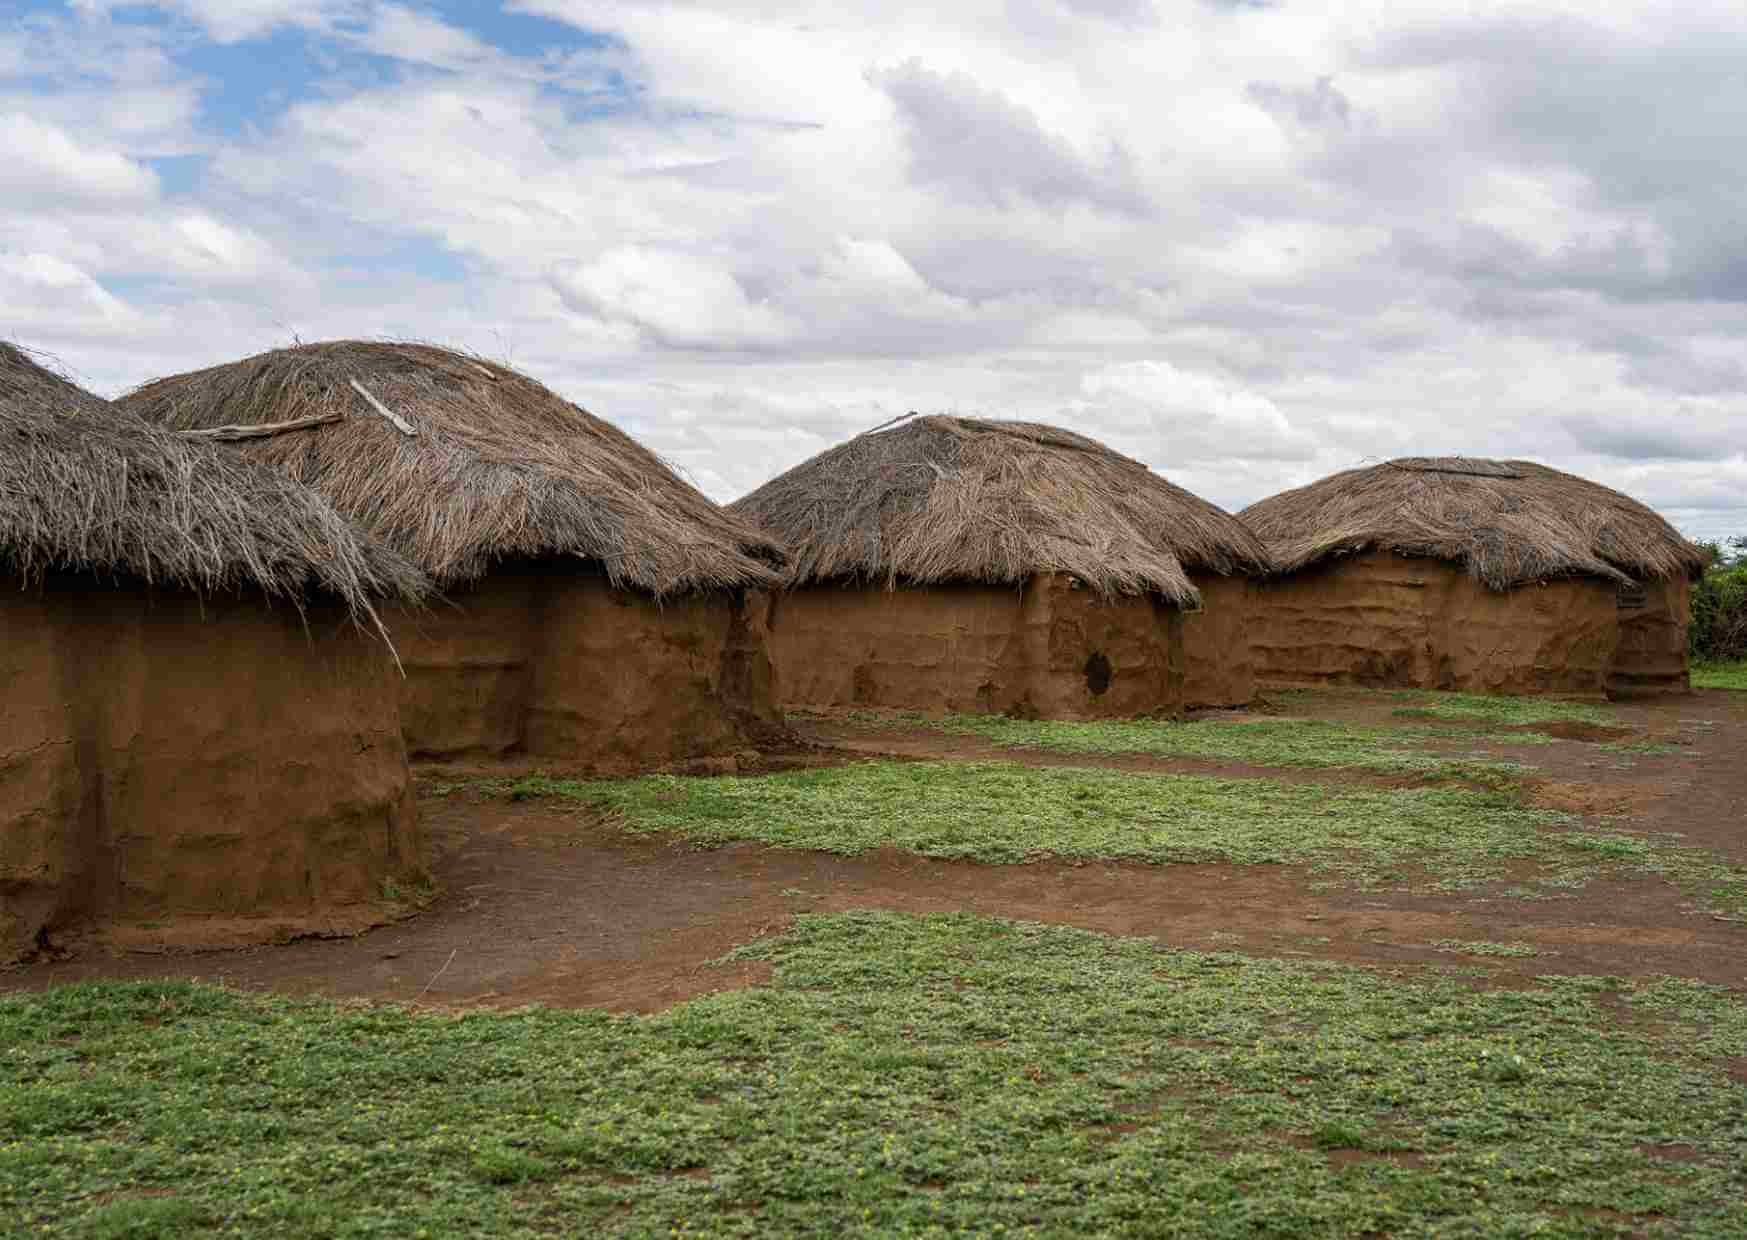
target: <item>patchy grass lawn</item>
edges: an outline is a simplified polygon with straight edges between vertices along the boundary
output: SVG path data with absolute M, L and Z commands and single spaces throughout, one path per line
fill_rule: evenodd
M 884 846 L 932 857 L 1010 864 L 1049 857 L 1170 863 L 1303 864 L 1333 880 L 1372 886 L 1466 889 L 1500 878 L 1511 863 L 1536 862 L 1547 890 L 1581 886 L 1604 872 L 1652 872 L 1704 891 L 1713 907 L 1747 916 L 1747 872 L 1660 837 L 1585 828 L 1570 816 L 1524 806 L 1517 789 L 1335 787 L 1258 779 L 1133 773 L 1094 768 L 1032 768 L 1012 763 L 867 763 L 754 777 L 695 778 L 661 775 L 616 781 L 565 781 L 536 777 L 481 786 L 513 797 L 554 796 L 591 806 L 632 832 L 670 835 L 709 846 L 740 840 L 851 855 Z
M 1209 759 L 1263 766 L 1306 768 L 1350 768 L 1389 772 L 1417 772 L 1454 777 L 1489 777 L 1521 771 L 1521 765 L 1497 760 L 1464 758 L 1414 747 L 1427 736 L 1475 735 L 1469 731 L 1373 727 L 1343 722 L 1293 718 L 1274 718 L 1237 721 L 1209 720 L 1188 722 L 1136 720 L 1065 721 L 1021 720 L 998 716 L 952 716 L 939 718 L 908 716 L 896 721 L 931 726 L 947 732 L 978 737 L 1005 748 L 1040 749 L 1095 755 L 1138 754 Z M 1534 734 L 1515 734 L 1495 739 L 1512 744 L 1551 740 Z
M 1728 993 L 1671 980 L 1632 986 L 1607 978 L 1548 979 L 1545 988 L 1477 992 L 1459 981 L 1179 951 L 1070 929 L 972 918 L 867 913 L 800 919 L 791 933 L 741 950 L 776 967 L 771 988 L 712 995 L 651 1018 L 537 1010 L 457 1016 L 249 995 L 182 984 L 87 985 L 0 998 L 0 1215 L 22 1235 L 107 1236 L 788 1235 L 988 1234 L 1225 1236 L 1742 1234 L 1747 1225 L 1747 1089 L 1725 1067 L 1747 1040 L 1747 1008 Z
M 1730 663 L 1702 663 L 1694 665 L 1691 670 L 1691 683 L 1694 688 L 1707 688 L 1747 690 L 1747 660 Z
M 1527 696 L 1482 695 L 1424 690 L 1398 690 L 1390 692 L 1388 696 L 1405 704 L 1394 713 L 1403 717 L 1429 717 L 1457 721 L 1481 721 L 1493 725 L 1512 726 L 1548 722 L 1569 722 L 1605 725 L 1618 723 L 1607 704 Z

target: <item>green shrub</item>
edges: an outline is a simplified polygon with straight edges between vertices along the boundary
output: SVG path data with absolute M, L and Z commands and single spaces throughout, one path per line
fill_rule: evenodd
M 1717 560 L 1693 590 L 1689 650 L 1694 660 L 1700 662 L 1725 662 L 1747 658 L 1747 538 L 1731 539 L 1728 548 L 1711 546 Z

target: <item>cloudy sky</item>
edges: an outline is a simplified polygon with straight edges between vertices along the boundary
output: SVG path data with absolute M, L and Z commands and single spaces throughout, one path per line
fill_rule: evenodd
M 1054 421 L 1096 436 L 1228 508 L 1370 459 L 1440 452 L 1533 457 L 1631 491 L 1698 537 L 1747 531 L 1747 4 L 1449 0 L 504 0 L 161 0 L 3 0 L 0 27 L 0 335 L 45 351 L 99 392 L 304 339 L 417 336 L 503 358 L 637 435 L 724 501 L 858 430 L 912 409 Z

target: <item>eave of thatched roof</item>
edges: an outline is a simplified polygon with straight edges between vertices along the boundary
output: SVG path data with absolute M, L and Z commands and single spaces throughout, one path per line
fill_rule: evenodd
M 1453 562 L 1494 590 L 1561 577 L 1594 576 L 1622 583 L 1699 574 L 1707 561 L 1705 555 L 1650 508 L 1610 488 L 1530 461 L 1455 457 L 1417 457 L 1346 471 L 1258 502 L 1238 514 L 1266 543 L 1283 572 L 1294 571 L 1340 555 L 1375 549 Z
M 789 585 L 830 582 L 923 585 L 948 582 L 1019 583 L 1042 571 L 1070 573 L 1102 596 L 1154 594 L 1182 606 L 1200 601 L 1189 573 L 1253 574 L 1270 567 L 1265 549 L 1234 517 L 1090 438 L 1046 425 L 931 416 L 860 436 L 806 461 L 729 506 L 785 543 L 792 557 Z
M 277 350 L 245 360 L 149 383 L 118 403 L 153 422 L 179 429 L 261 425 L 328 414 L 341 415 L 330 425 L 246 442 L 238 449 L 313 488 L 445 586 L 472 581 L 501 560 L 572 556 L 601 565 L 611 582 L 656 595 L 773 584 L 784 554 L 773 541 L 732 518 L 629 436 L 523 375 L 491 361 L 432 346 L 406 343 L 341 341 Z
M 56 570 L 100 573 L 213 594 L 255 589 L 299 604 L 312 590 L 338 596 L 360 620 L 374 619 L 372 598 L 391 597 L 413 603 L 425 598 L 429 584 L 414 565 L 370 541 L 320 497 L 279 475 L 218 448 L 145 423 L 53 373 L 15 345 L 0 342 L 0 561 L 27 583 Z

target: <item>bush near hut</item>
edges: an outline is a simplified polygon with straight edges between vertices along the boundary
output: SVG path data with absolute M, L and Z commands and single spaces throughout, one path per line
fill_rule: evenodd
M 1690 633 L 1690 651 L 1694 662 L 1715 663 L 1747 659 L 1747 536 L 1737 536 L 1722 544 L 1703 544 L 1713 555 L 1713 563 L 1693 590 Z

